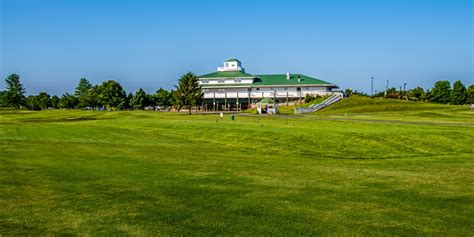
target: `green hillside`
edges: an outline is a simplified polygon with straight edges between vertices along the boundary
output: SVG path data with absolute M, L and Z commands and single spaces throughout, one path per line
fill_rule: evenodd
M 355 113 L 359 114 L 363 113 L 384 112 L 418 111 L 447 110 L 451 109 L 456 110 L 462 109 L 462 106 L 453 106 L 440 104 L 420 102 L 401 100 L 397 99 L 372 98 L 360 96 L 351 96 L 340 101 L 316 113 L 321 114 L 334 114 Z

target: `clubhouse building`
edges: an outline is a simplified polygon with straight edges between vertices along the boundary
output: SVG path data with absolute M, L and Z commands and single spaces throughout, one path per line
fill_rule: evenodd
M 265 98 L 270 98 L 278 104 L 285 105 L 301 102 L 307 94 L 315 95 L 326 95 L 334 93 L 339 88 L 334 84 L 301 74 L 293 74 L 289 73 L 283 74 L 253 75 L 245 72 L 241 62 L 236 59 L 230 59 L 225 61 L 223 67 L 218 67 L 216 72 L 211 73 L 199 76 L 199 80 L 204 94 L 203 109 L 208 110 L 238 110 L 248 108 Z

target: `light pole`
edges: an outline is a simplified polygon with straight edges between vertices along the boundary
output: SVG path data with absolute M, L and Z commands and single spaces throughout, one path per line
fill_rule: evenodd
M 373 96 L 373 83 L 374 79 L 375 78 L 371 77 L 371 96 Z
M 403 88 L 404 93 L 406 93 L 406 87 L 407 83 L 404 83 Z
M 389 80 L 387 80 L 386 83 L 385 94 L 384 92 L 385 97 L 386 97 L 389 85 Z

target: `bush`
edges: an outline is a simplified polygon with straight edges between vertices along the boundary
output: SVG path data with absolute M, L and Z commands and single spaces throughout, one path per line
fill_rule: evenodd
M 311 102 L 319 98 L 321 98 L 323 97 L 319 95 L 315 95 L 315 96 L 310 94 L 306 94 L 305 99 L 304 97 L 304 102 L 307 103 Z

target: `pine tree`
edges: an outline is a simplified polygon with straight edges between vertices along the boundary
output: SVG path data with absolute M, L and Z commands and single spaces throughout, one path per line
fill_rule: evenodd
M 144 90 L 141 87 L 135 94 L 131 100 L 131 102 L 132 108 L 137 109 L 142 109 L 143 111 L 144 107 L 145 107 L 149 105 L 149 102 L 148 97 Z
M 16 109 L 22 107 L 20 106 L 25 104 L 25 90 L 21 84 L 20 81 L 20 77 L 16 74 L 11 74 L 5 79 L 6 85 L 7 83 L 6 94 L 6 98 L 7 104 L 15 108 Z
M 182 76 L 179 80 L 179 84 L 176 88 L 175 97 L 175 102 L 178 108 L 178 110 L 185 106 L 187 106 L 189 110 L 189 114 L 191 114 L 192 107 L 200 104 L 203 98 L 203 94 L 201 89 L 201 85 L 198 82 L 198 77 L 191 72 L 188 72 Z
M 85 78 L 81 78 L 75 90 L 75 94 L 74 95 L 78 98 L 79 102 L 79 103 L 78 107 L 81 108 L 92 107 L 91 104 L 91 99 L 93 98 L 89 98 L 90 96 L 90 91 L 93 87 L 91 83 Z

